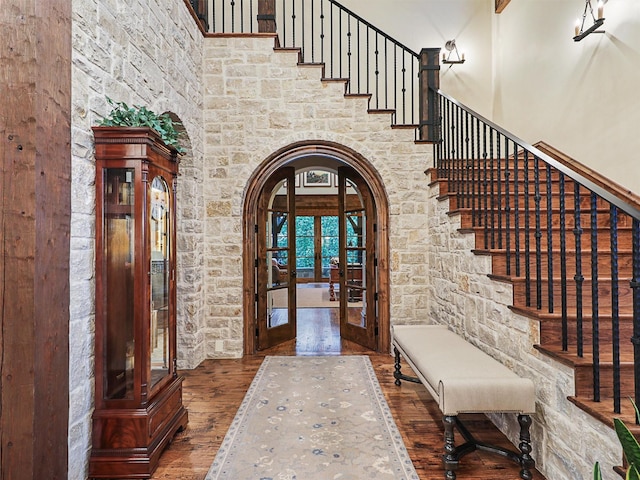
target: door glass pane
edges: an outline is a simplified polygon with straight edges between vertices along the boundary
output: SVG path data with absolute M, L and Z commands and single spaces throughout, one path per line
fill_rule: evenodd
M 276 288 L 267 290 L 267 328 L 274 328 L 289 323 L 288 298 L 288 288 Z
M 152 387 L 169 373 L 169 291 L 170 271 L 169 266 L 170 244 L 171 237 L 169 228 L 170 214 L 169 209 L 171 204 L 168 184 L 162 177 L 156 176 L 151 183 L 149 203 L 149 230 L 151 249 L 150 269 L 151 283 L 150 308 L 151 313 L 150 324 L 150 351 L 151 383 Z
M 339 225 L 337 216 L 324 216 L 321 218 L 322 238 L 322 278 L 329 278 L 331 265 L 335 265 L 338 263 L 339 253 Z
M 289 313 L 288 309 L 289 301 L 290 270 L 289 257 L 289 227 L 290 215 L 288 211 L 288 194 L 286 180 L 282 180 L 274 189 L 275 193 L 271 200 L 270 208 L 267 214 L 267 221 L 266 230 L 267 234 L 266 245 L 266 263 L 265 268 L 267 272 L 267 291 L 266 320 L 267 329 L 289 324 Z
M 314 216 L 296 216 L 296 262 L 297 278 L 314 278 L 314 268 L 315 248 L 314 243 L 315 237 Z
M 267 237 L 267 252 L 266 259 L 267 263 L 266 267 L 267 271 L 269 287 L 283 286 L 287 286 L 289 282 L 288 247 L 288 221 L 289 217 L 287 212 L 276 211 L 272 211 L 268 214 Z
M 366 219 L 363 209 L 347 211 L 345 215 L 347 236 L 346 249 L 347 267 L 345 273 L 346 278 L 348 323 L 364 327 L 366 326 L 366 261 Z
M 106 280 L 103 302 L 106 314 L 105 364 L 105 399 L 133 399 L 134 337 L 134 287 L 135 255 L 134 240 L 135 226 L 134 169 L 109 169 L 105 171 L 104 186 L 104 213 L 103 223 L 105 243 L 104 248 L 104 268 Z

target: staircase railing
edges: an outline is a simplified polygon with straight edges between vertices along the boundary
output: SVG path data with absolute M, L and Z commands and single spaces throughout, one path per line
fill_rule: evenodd
M 281 48 L 300 48 L 300 63 L 323 64 L 325 79 L 347 79 L 345 94 L 370 95 L 369 108 L 373 110 L 388 110 L 392 115 L 392 124 L 417 126 L 419 122 L 420 97 L 418 79 L 420 64 L 418 54 L 334 0 L 208 0 L 209 32 L 222 33 L 249 33 L 273 30 L 277 32 Z M 270 27 L 261 27 L 261 22 L 265 25 L 270 21 Z
M 640 401 L 640 207 L 637 198 L 620 187 L 606 184 L 601 177 L 585 168 L 575 168 L 577 162 L 561 162 L 514 136 L 444 93 L 438 91 L 442 141 L 434 143 L 438 178 L 446 178 L 458 209 L 470 212 L 472 224 L 485 250 L 502 250 L 506 258 L 506 276 L 523 280 L 522 293 L 527 308 L 562 318 L 560 347 L 563 352 L 573 351 L 580 357 L 591 355 L 593 362 L 593 401 L 600 402 L 604 387 L 612 392 L 615 413 L 620 413 L 620 397 L 631 395 L 621 391 L 621 363 L 633 357 L 636 404 Z M 621 340 L 622 322 L 632 322 L 632 333 Z M 605 332 L 602 324 L 604 318 L 609 326 Z M 520 290 L 514 285 L 515 297 Z

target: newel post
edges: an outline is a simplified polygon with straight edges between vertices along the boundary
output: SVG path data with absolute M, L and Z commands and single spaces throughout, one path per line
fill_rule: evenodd
M 276 24 L 275 17 L 276 9 L 275 0 L 258 0 L 258 13 L 257 17 L 258 23 L 258 32 L 263 33 L 276 33 Z
M 440 63 L 439 65 L 440 48 L 423 48 L 420 52 L 419 59 L 420 63 L 419 76 L 419 132 L 421 140 L 436 142 L 440 140 L 440 118 L 439 105 L 437 93 L 439 89 L 439 77 Z

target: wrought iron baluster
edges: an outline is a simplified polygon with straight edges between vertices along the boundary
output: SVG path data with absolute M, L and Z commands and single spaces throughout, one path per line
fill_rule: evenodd
M 530 181 L 529 154 L 528 150 L 524 150 L 524 192 L 525 210 L 524 214 L 525 228 L 524 236 L 525 242 L 525 299 L 527 307 L 531 307 L 531 247 L 530 210 L 530 189 L 529 191 Z
M 497 246 L 501 250 L 503 247 L 503 231 L 502 226 L 503 226 L 502 203 L 502 166 L 501 143 L 501 134 L 496 131 L 496 150 L 497 172 L 497 220 L 498 224 L 497 237 L 498 235 Z
M 514 177 L 513 181 L 514 201 L 514 236 L 515 244 L 514 248 L 515 254 L 515 274 L 518 278 L 521 274 L 521 260 L 520 237 L 520 215 L 519 208 L 520 204 L 519 193 L 519 180 L 520 176 L 519 165 L 519 161 L 518 144 L 514 142 L 513 147 L 513 167 Z
M 541 204 L 540 181 L 540 167 L 538 157 L 534 157 L 534 165 L 535 215 L 535 248 L 536 282 L 536 307 L 539 311 L 542 307 L 542 299 L 541 258 L 541 239 L 542 235 L 541 226 Z
M 636 405 L 640 405 L 640 220 L 634 217 L 632 226 L 633 264 L 633 278 L 630 285 L 633 290 L 633 336 L 631 340 L 633 344 L 634 356 L 634 379 L 635 387 L 634 394 Z M 635 423 L 640 423 L 638 418 Z
M 325 40 L 324 25 L 325 18 L 324 11 L 324 0 L 321 0 L 320 5 L 320 61 L 323 64 L 325 60 L 324 57 L 324 38 Z
M 474 168 L 474 185 L 473 187 L 474 191 L 473 210 L 475 213 L 473 221 L 473 226 L 479 226 L 482 224 L 481 211 L 481 186 L 480 188 L 481 174 L 480 161 L 481 149 L 480 120 L 476 118 L 475 120 L 476 132 L 476 160 Z M 477 186 L 477 196 L 476 193 L 476 184 Z M 477 208 L 475 207 L 477 202 Z
M 282 3 L 282 37 L 283 47 L 287 47 L 286 26 L 287 22 L 286 9 L 286 0 L 283 0 Z
M 597 196 L 592 192 L 590 196 L 591 204 L 590 212 L 591 224 L 591 267 L 592 285 L 591 289 L 592 313 L 592 329 L 593 383 L 593 398 L 595 402 L 600 402 L 600 361 L 599 338 L 599 307 L 598 284 L 598 265 L 597 242 Z
M 568 313 L 567 290 L 567 260 L 566 229 L 566 205 L 565 178 L 564 174 L 560 173 L 559 178 L 559 197 L 560 231 L 560 263 L 561 295 L 561 321 L 562 351 L 568 351 Z
M 357 49 L 358 54 L 357 71 L 358 71 L 357 78 L 357 93 L 361 93 L 360 85 L 361 69 L 361 58 L 362 52 L 361 54 L 360 39 L 360 22 L 359 24 L 358 22 L 356 31 Z
M 384 63 L 383 61 L 384 69 L 384 108 L 387 109 L 389 108 L 388 95 L 388 67 L 387 69 L 388 61 L 388 39 L 384 37 Z
M 461 174 L 461 170 L 460 166 L 461 160 L 461 121 L 462 109 L 458 106 L 456 106 L 455 124 L 459 127 L 456 130 L 456 136 L 455 140 L 456 148 L 456 154 L 454 158 L 454 169 L 453 173 L 454 179 L 454 191 L 456 194 L 457 201 L 459 202 L 460 196 L 460 186 L 461 182 L 460 178 Z
M 412 105 L 411 118 L 411 124 L 415 123 L 416 114 L 415 111 L 415 101 L 413 101 L 416 97 L 415 90 L 416 86 L 416 82 L 410 82 L 411 88 L 411 96 L 412 100 L 411 105 Z M 412 79 L 416 78 L 417 73 L 415 72 L 416 62 L 414 59 L 411 63 L 411 74 L 410 78 Z M 405 74 L 405 70 L 403 70 L 403 78 Z M 403 107 L 405 102 L 403 98 Z
M 464 155 L 463 186 L 462 191 L 463 199 L 462 206 L 465 208 L 469 208 L 470 200 L 470 190 L 471 180 L 469 176 L 470 174 L 470 144 L 469 125 L 470 117 L 469 113 L 465 111 L 464 114 L 465 123 L 464 132 L 465 130 L 464 139 Z
M 231 32 L 234 33 L 235 33 L 235 1 L 233 0 L 230 2 L 231 8 Z
M 292 13 L 291 17 L 292 21 L 292 47 L 296 47 L 296 3 L 294 0 L 292 3 Z
M 401 91 L 402 99 L 402 110 L 403 114 L 402 115 L 403 123 L 407 122 L 406 121 L 406 114 L 405 116 L 406 108 L 406 57 L 403 52 L 402 59 L 402 87 Z
M 489 170 L 490 176 L 489 184 L 490 186 L 490 210 L 491 220 L 490 233 L 491 237 L 490 240 L 491 250 L 496 248 L 495 240 L 496 232 L 496 219 L 495 186 L 495 168 L 494 161 L 495 163 L 494 140 L 494 129 L 489 126 L 489 144 L 490 166 Z
M 367 61 L 366 68 L 366 91 L 368 92 L 372 91 L 370 89 L 370 40 L 369 33 L 370 29 L 367 25 L 366 42 Z
M 375 72 L 374 70 L 375 78 L 375 90 L 374 94 L 375 98 L 375 108 L 378 109 L 379 107 L 379 49 L 378 40 L 379 36 L 376 32 L 375 39 Z
M 250 33 L 253 33 L 254 31 L 253 27 L 254 11 L 253 6 L 253 2 L 254 1 L 250 0 L 249 5 L 250 12 L 248 21 L 249 23 L 249 27 Z
M 305 44 L 306 40 L 305 33 L 305 1 L 302 1 L 301 4 L 301 40 L 301 44 L 300 48 L 301 52 L 301 56 L 304 62 L 306 61 L 305 50 Z
M 489 217 L 488 213 L 489 207 L 488 194 L 489 196 L 488 173 L 487 171 L 488 167 L 487 137 L 487 127 L 486 123 L 483 123 L 483 185 L 484 189 L 483 193 L 484 203 L 484 216 L 483 220 L 484 234 L 484 249 L 489 249 L 489 231 L 488 227 Z
M 583 232 L 581 226 L 580 185 L 574 181 L 574 229 L 575 241 L 576 263 L 576 273 L 574 277 L 576 285 L 576 305 L 577 355 L 583 358 L 583 299 L 582 294 L 584 278 L 582 274 L 581 236 Z
M 339 50 L 338 58 L 338 74 L 339 78 L 343 78 L 342 71 L 342 54 L 343 50 L 342 41 L 342 10 L 340 9 L 338 13 L 338 52 Z
M 546 169 L 546 207 L 547 211 L 546 215 L 547 223 L 547 260 L 548 292 L 548 311 L 553 314 L 554 310 L 554 284 L 553 261 L 553 216 L 552 193 L 552 173 L 551 166 L 547 164 Z
M 352 54 L 351 47 L 351 16 L 347 14 L 347 66 L 348 70 L 347 77 L 349 80 L 347 83 L 347 93 L 351 93 L 351 58 Z
M 610 244 L 611 266 L 611 279 L 612 285 L 611 289 L 612 309 L 612 342 L 613 382 L 613 391 L 614 413 L 621 414 L 621 394 L 620 361 L 620 334 L 619 330 L 620 324 L 619 295 L 619 273 L 618 250 L 618 209 L 614 205 L 610 205 Z
M 334 18 L 334 7 L 331 3 L 330 10 L 330 78 L 335 78 L 334 75 L 334 36 L 333 32 Z
M 311 30 L 311 63 L 316 63 L 314 62 L 315 56 L 315 33 L 314 4 L 314 0 L 311 0 L 311 20 L 310 24 Z
M 506 267 L 506 273 L 509 277 L 511 274 L 511 258 L 512 254 L 511 247 L 511 217 L 510 194 L 510 184 L 511 170 L 509 167 L 509 140 L 505 137 L 505 168 L 504 172 L 505 182 L 505 204 L 504 208 L 505 214 L 505 228 L 506 232 L 505 237 Z

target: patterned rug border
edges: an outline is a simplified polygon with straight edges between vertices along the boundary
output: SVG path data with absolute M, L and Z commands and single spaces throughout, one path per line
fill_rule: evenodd
M 222 474 L 228 457 L 233 455 L 233 446 L 237 436 L 241 433 L 241 428 L 246 418 L 258 392 L 258 388 L 271 362 L 276 362 L 288 359 L 293 359 L 305 362 L 309 362 L 320 359 L 330 359 L 347 358 L 361 360 L 370 386 L 374 394 L 372 400 L 384 420 L 384 426 L 391 442 L 393 450 L 390 454 L 395 454 L 399 464 L 402 468 L 404 475 L 403 479 L 410 480 L 420 480 L 409 456 L 405 445 L 391 412 L 372 365 L 369 357 L 365 355 L 331 356 L 266 356 L 259 368 L 227 432 L 211 466 L 204 480 L 222 480 L 226 478 Z

